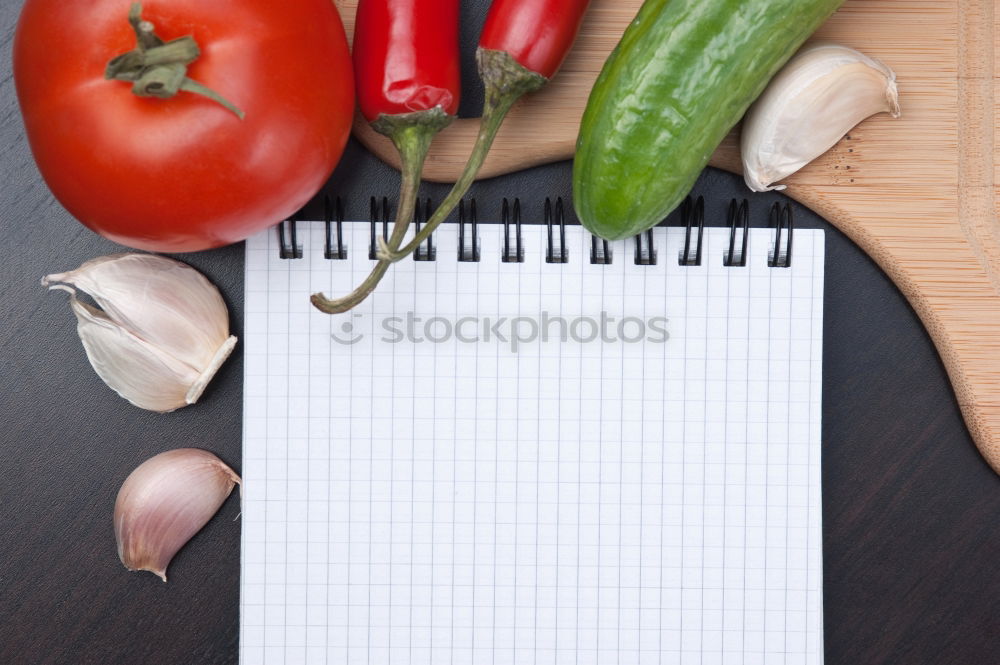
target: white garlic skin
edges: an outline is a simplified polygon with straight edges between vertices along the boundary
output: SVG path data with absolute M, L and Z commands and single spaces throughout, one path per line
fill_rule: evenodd
M 173 556 L 214 516 L 236 485 L 241 483 L 240 477 L 214 454 L 200 449 L 184 448 L 162 453 L 151 458 L 136 468 L 125 480 L 118 494 L 114 510 L 114 527 L 119 557 L 128 570 L 152 572 L 166 582 L 166 570 Z
M 745 182 L 753 191 L 760 192 L 786 188 L 772 184 L 789 176 L 833 147 L 844 135 L 865 118 L 884 111 L 898 118 L 900 113 L 895 73 L 884 64 L 851 48 L 835 44 L 817 43 L 803 48 L 784 66 L 749 110 L 743 122 L 741 148 Z
M 151 254 L 121 254 L 90 260 L 74 271 L 46 276 L 41 284 L 71 293 L 71 307 L 78 320 L 78 331 L 89 361 L 103 381 L 132 404 L 151 411 L 168 412 L 196 402 L 213 376 L 232 351 L 237 340 L 229 334 L 229 314 L 218 289 L 198 271 L 178 261 Z M 91 296 L 100 309 L 91 306 L 75 298 L 77 288 Z

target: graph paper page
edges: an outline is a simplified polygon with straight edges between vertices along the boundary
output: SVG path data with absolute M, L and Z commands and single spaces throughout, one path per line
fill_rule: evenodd
M 373 297 L 349 314 L 328 317 L 309 306 L 309 293 L 345 294 L 370 271 L 368 223 L 345 223 L 348 260 L 325 260 L 323 225 L 300 223 L 301 260 L 278 259 L 278 235 L 272 230 L 248 241 L 246 269 L 241 654 L 244 665 L 294 663 L 354 664 L 821 663 L 823 659 L 820 458 L 823 231 L 796 230 L 790 269 L 767 267 L 774 230 L 752 230 L 746 267 L 723 267 L 729 229 L 706 229 L 703 266 L 678 266 L 684 230 L 655 228 L 656 266 L 635 265 L 633 240 L 612 244 L 612 265 L 590 264 L 591 240 L 580 227 L 567 227 L 568 264 L 545 263 L 546 227 L 524 226 L 524 263 L 501 263 L 502 226 L 480 224 L 481 262 L 458 262 L 455 224 L 436 232 L 437 261 L 397 263 Z

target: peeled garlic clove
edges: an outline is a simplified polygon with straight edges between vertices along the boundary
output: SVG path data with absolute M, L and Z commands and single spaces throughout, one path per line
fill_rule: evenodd
M 136 406 L 158 412 L 169 412 L 185 404 L 188 387 L 199 381 L 199 373 L 190 366 L 176 359 L 112 321 L 106 314 L 72 297 L 70 303 L 78 321 L 78 332 L 91 364 L 104 382 Z
M 92 366 L 105 383 L 137 407 L 160 412 L 167 412 L 196 402 L 215 373 L 232 351 L 237 340 L 229 334 L 228 311 L 217 288 L 196 270 L 178 261 L 150 254 L 121 254 L 88 261 L 76 270 L 47 276 L 42 281 L 43 286 L 68 291 L 72 296 L 71 307 L 78 320 L 78 331 Z M 76 298 L 77 288 L 90 295 L 101 309 L 81 302 Z
M 166 582 L 166 569 L 174 555 L 212 518 L 236 485 L 241 483 L 239 476 L 215 455 L 201 449 L 185 448 L 161 453 L 141 464 L 125 480 L 118 494 L 114 510 L 114 526 L 119 558 L 128 570 L 153 572 Z
M 886 112 L 897 118 L 900 114 L 895 74 L 884 64 L 851 48 L 834 44 L 814 44 L 801 49 L 775 77 L 744 118 L 741 145 L 745 181 L 751 189 L 758 192 L 785 188 L 772 184 L 795 172 L 828 150 L 859 122 L 875 113 Z

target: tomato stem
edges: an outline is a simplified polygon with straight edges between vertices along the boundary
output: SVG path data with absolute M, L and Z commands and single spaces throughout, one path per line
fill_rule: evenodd
M 477 52 L 477 61 L 481 77 L 485 85 L 485 101 L 479 132 L 465 169 L 447 196 L 428 221 L 407 245 L 401 249 L 394 248 L 380 238 L 378 256 L 383 261 L 396 262 L 412 253 L 428 238 L 456 207 L 473 183 L 507 114 L 514 103 L 524 95 L 540 88 L 547 82 L 546 78 L 522 66 L 508 52 L 481 48 Z
M 373 128 L 391 138 L 401 156 L 401 176 L 400 195 L 396 218 L 387 246 L 395 250 L 399 247 L 412 220 L 418 196 L 423 165 L 434 136 L 452 121 L 453 117 L 438 106 L 431 109 L 403 114 L 382 114 L 372 122 Z M 329 314 L 343 313 L 358 305 L 372 293 L 386 273 L 391 262 L 380 260 L 366 279 L 352 293 L 332 301 L 320 293 L 312 295 L 311 302 L 319 310 Z
M 137 46 L 133 50 L 115 57 L 109 62 L 105 72 L 105 79 L 133 82 L 132 92 L 137 96 L 167 99 L 174 97 L 179 91 L 186 91 L 203 96 L 221 105 L 241 119 L 245 116 L 244 112 L 213 90 L 202 84 L 187 77 L 187 67 L 200 56 L 201 51 L 193 37 L 188 36 L 165 42 L 157 35 L 153 24 L 141 18 L 141 2 L 131 4 L 128 19 L 136 34 Z

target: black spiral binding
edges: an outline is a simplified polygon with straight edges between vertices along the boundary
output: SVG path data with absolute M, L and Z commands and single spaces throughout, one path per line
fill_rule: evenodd
M 703 261 L 705 201 L 700 195 L 696 200 L 685 199 L 680 212 L 682 224 L 685 230 L 684 243 L 678 254 L 678 263 L 682 266 L 701 266 Z M 746 267 L 750 229 L 748 199 L 733 200 L 729 203 L 726 221 L 729 231 L 728 246 L 722 257 L 724 267 Z M 788 202 L 774 203 L 770 210 L 768 226 L 774 229 L 774 240 L 768 254 L 768 267 L 789 268 L 791 264 L 794 224 L 792 207 Z M 546 198 L 544 204 L 544 221 L 547 237 L 545 259 L 546 263 L 568 263 L 569 259 L 563 198 Z M 525 263 L 520 198 L 509 200 L 505 198 L 502 202 L 500 219 L 504 235 L 501 257 L 503 263 Z M 480 262 L 481 255 L 476 198 L 460 201 L 458 216 L 458 260 L 462 262 Z M 344 209 L 341 198 L 324 197 L 325 259 L 346 260 L 349 254 L 344 228 Z M 369 260 L 377 260 L 379 224 L 383 239 L 388 240 L 390 209 L 387 197 L 370 197 L 370 220 Z M 297 237 L 297 224 L 301 222 L 301 212 L 276 225 L 280 259 L 302 259 L 303 251 Z M 657 265 L 658 255 L 652 228 L 634 237 L 634 261 L 636 265 L 648 266 Z M 611 265 L 614 261 L 610 242 L 591 235 L 590 264 Z M 436 261 L 436 249 L 432 234 L 414 253 L 414 261 Z M 431 199 L 425 199 L 423 205 L 417 204 L 414 216 L 416 232 L 432 217 Z
M 458 262 L 480 262 L 480 248 L 479 244 L 477 210 L 475 199 L 470 199 L 469 214 L 468 218 L 471 226 L 471 246 L 467 247 L 465 226 L 466 228 L 466 209 L 464 200 L 460 201 L 459 208 L 459 229 Z
M 635 244 L 634 261 L 636 265 L 651 266 L 657 264 L 657 257 L 652 228 L 635 236 Z
M 293 215 L 288 219 L 281 222 L 277 225 L 277 229 L 279 245 L 279 257 L 282 259 L 299 259 L 303 258 L 303 254 L 302 249 L 297 240 L 297 215 Z
M 611 265 L 613 261 L 613 253 L 608 240 L 600 239 L 597 236 L 591 235 L 591 242 L 590 263 L 597 265 Z
M 768 266 L 775 268 L 787 268 L 791 266 L 793 232 L 793 218 L 791 206 L 787 203 L 775 203 L 772 207 L 770 213 L 770 224 L 776 228 L 774 247 L 769 251 Z M 786 244 L 782 247 L 782 229 L 786 230 Z
M 377 224 L 381 222 L 383 240 L 388 241 L 388 232 L 389 206 L 387 197 L 383 197 L 381 203 L 381 211 L 376 198 L 371 196 L 370 205 L 370 229 L 369 260 L 378 260 L 377 252 L 378 248 L 377 237 Z
M 505 197 L 502 202 L 501 218 L 504 229 L 504 238 L 501 259 L 502 263 L 524 263 L 524 253 L 521 223 L 520 200 L 515 198 L 512 207 Z M 510 233 L 512 219 L 515 231 L 514 247 L 512 252 Z
M 436 249 L 433 242 L 433 233 L 414 252 L 412 256 L 414 261 L 423 262 L 436 261 Z M 430 218 L 432 214 L 432 208 L 430 198 L 424 200 L 423 212 L 418 201 L 414 213 L 415 232 L 419 233 L 422 225 L 426 223 Z
M 331 203 L 331 199 L 328 195 L 324 197 L 325 242 L 324 255 L 326 259 L 337 260 L 347 260 L 347 246 L 344 239 L 343 231 L 344 213 L 341 199 L 337 196 L 335 204 Z M 334 240 L 334 231 L 335 229 L 336 240 Z
M 682 220 L 685 226 L 685 238 L 683 248 L 679 254 L 678 263 L 682 266 L 701 266 L 704 224 L 704 199 L 700 195 L 696 202 L 692 204 L 690 196 L 686 198 L 682 205 Z M 697 234 L 696 246 L 692 255 L 691 249 L 692 231 L 696 226 Z
M 550 199 L 546 198 L 544 206 L 544 221 L 547 227 L 546 263 L 556 263 L 567 264 L 569 260 L 565 229 L 565 219 L 562 198 L 558 197 L 554 209 Z M 559 247 L 557 252 L 554 243 L 554 225 L 559 227 Z
M 738 205 L 734 198 L 729 205 L 727 219 L 730 231 L 728 250 L 723 259 L 723 266 L 728 267 L 746 267 L 748 239 L 749 233 L 749 210 L 747 198 Z M 738 228 L 741 234 L 741 242 L 737 248 L 736 237 Z

